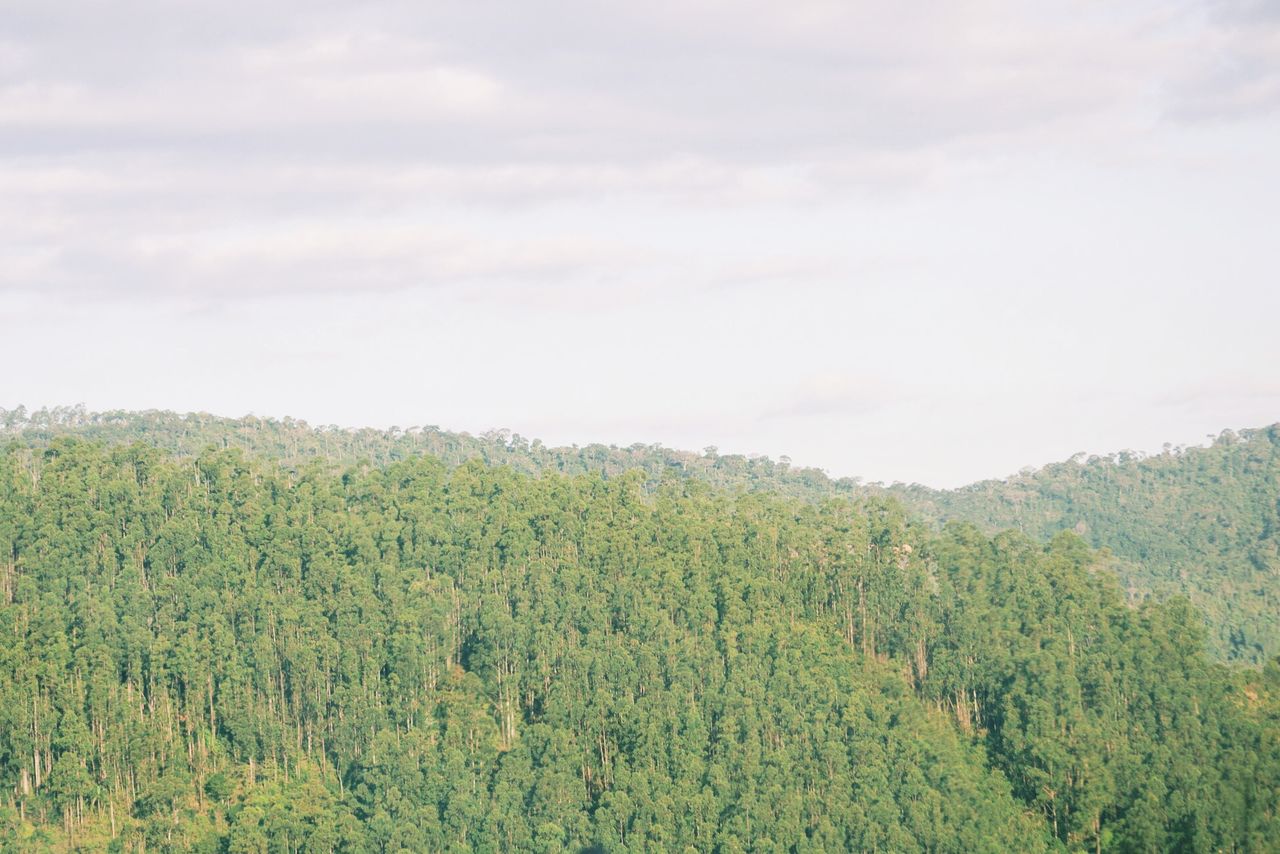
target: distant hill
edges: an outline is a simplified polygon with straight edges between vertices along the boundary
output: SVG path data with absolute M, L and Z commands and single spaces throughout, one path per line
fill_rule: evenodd
M 1014 528 L 1044 542 L 1061 530 L 1072 530 L 1116 556 L 1111 563 L 1131 601 L 1185 595 L 1206 615 L 1209 648 L 1222 659 L 1258 665 L 1280 651 L 1280 426 L 1224 433 L 1209 447 L 1178 448 L 1151 457 L 1124 451 L 1107 457 L 1076 458 L 1004 480 L 989 480 L 951 491 L 920 486 L 865 484 L 855 478 L 833 479 L 820 470 L 759 457 L 681 451 L 657 445 L 553 447 L 501 430 L 477 436 L 429 427 L 354 430 L 312 426 L 296 419 L 226 418 L 200 413 L 110 411 L 97 413 L 74 407 L 34 411 L 0 409 L 0 429 L 15 441 L 39 445 L 65 434 L 116 445 L 140 441 L 181 456 L 194 456 L 209 447 L 232 448 L 294 468 L 318 461 L 337 467 L 383 466 L 420 455 L 434 456 L 451 468 L 473 459 L 525 473 L 598 474 L 607 478 L 638 469 L 651 490 L 667 480 L 702 481 L 719 490 L 771 493 L 815 503 L 833 497 L 893 496 L 937 529 L 951 521 L 970 521 L 988 534 Z
M 761 456 L 723 455 L 710 448 L 700 454 L 656 445 L 635 444 L 627 447 L 599 444 L 555 448 L 504 430 L 493 430 L 478 436 L 427 426 L 352 429 L 313 425 L 293 418 L 228 418 L 202 413 L 177 413 L 166 411 L 126 411 L 90 412 L 81 407 L 60 407 L 29 412 L 20 407 L 13 410 L 0 409 L 0 433 L 27 443 L 46 444 L 57 436 L 70 435 L 114 445 L 140 441 L 181 456 L 194 456 L 209 447 L 236 448 L 293 468 L 317 459 L 338 466 L 383 465 L 427 453 L 453 468 L 472 459 L 530 474 L 553 471 L 571 475 L 593 473 L 609 477 L 639 468 L 651 486 L 672 478 L 700 480 L 718 489 L 764 491 L 811 501 L 857 491 L 856 479 L 832 480 L 820 469 L 796 467 Z
M 1280 428 L 1279 424 L 1260 429 L 1224 432 L 1211 446 L 1174 449 L 1150 457 L 1131 453 L 1062 462 L 1006 480 L 985 481 L 955 490 L 935 490 L 919 487 L 893 487 L 889 491 L 936 525 L 951 520 L 969 521 L 988 531 L 1016 529 L 1043 540 L 1062 530 L 1075 530 L 1096 547 L 1109 548 L 1118 559 L 1114 565 L 1131 600 L 1184 594 L 1204 613 L 1210 629 L 1210 647 L 1225 660 L 1259 663 L 1280 652 Z

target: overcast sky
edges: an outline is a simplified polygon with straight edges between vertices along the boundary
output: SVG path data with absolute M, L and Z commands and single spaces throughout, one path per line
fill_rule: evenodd
M 154 408 L 295 417 L 347 426 L 433 425 L 476 432 L 501 426 L 550 443 L 637 442 L 782 456 L 841 475 L 951 486 L 1072 455 L 1203 441 L 1208 432 L 1280 422 L 1280 2 L 982 2 L 424 2 L 0 2 L 0 405 Z

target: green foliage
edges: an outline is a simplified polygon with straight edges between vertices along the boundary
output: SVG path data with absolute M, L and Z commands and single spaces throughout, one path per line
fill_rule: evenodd
M 924 515 L 937 520 L 968 520 L 991 532 L 1012 527 L 1044 540 L 1063 530 L 1076 530 L 1097 548 L 1108 548 L 1117 559 L 1109 563 L 1131 601 L 1185 596 L 1206 616 L 1209 648 L 1223 660 L 1259 665 L 1280 653 L 1280 424 L 1265 429 L 1223 433 L 1209 448 L 1172 449 L 1150 458 L 1128 453 L 1106 458 L 1074 459 L 1004 481 L 988 481 L 948 493 L 916 488 L 898 488 L 898 497 Z
M 320 851 L 692 850 L 697 851 L 1265 851 L 1280 834 L 1279 668 L 1245 673 L 1208 662 L 1196 611 L 1181 600 L 1130 608 L 1099 555 L 1072 533 L 1043 544 L 1014 532 L 991 538 L 964 524 L 933 535 L 890 500 L 804 502 L 765 494 L 722 495 L 691 479 L 654 484 L 645 473 L 533 477 L 474 461 L 451 467 L 429 456 L 338 472 L 317 462 L 289 469 L 225 448 L 180 457 L 140 444 L 119 448 L 57 437 L 0 454 L 0 731 L 0 836 L 23 850 Z
M 312 426 L 302 420 L 249 417 L 234 419 L 199 413 L 109 411 L 89 412 L 82 407 L 60 407 L 29 412 L 20 406 L 14 410 L 0 409 L 0 435 L 18 436 L 25 445 L 44 446 L 60 436 L 72 436 L 119 446 L 141 442 L 181 456 L 196 456 L 208 448 L 239 448 L 251 456 L 296 468 L 316 460 L 338 467 L 382 466 L 421 455 L 433 456 L 452 468 L 473 460 L 526 473 L 597 474 L 607 478 L 640 470 L 651 487 L 671 478 L 702 481 L 718 488 L 755 491 L 818 500 L 849 492 L 855 481 L 832 481 L 819 469 L 792 467 L 785 457 L 780 463 L 762 456 L 721 455 L 713 447 L 700 454 L 653 445 L 549 447 L 506 430 L 491 430 L 479 436 L 446 431 L 434 426 L 393 427 L 386 430 Z
M 1125 451 L 1108 457 L 1077 458 L 1004 480 L 986 481 L 956 490 L 939 491 L 919 486 L 862 484 L 855 479 L 831 480 L 821 471 L 759 457 L 719 454 L 713 447 L 698 455 L 654 445 L 549 447 L 503 430 L 477 436 L 426 427 L 350 430 L 311 426 L 293 419 L 226 419 L 205 414 L 160 412 L 86 412 L 82 407 L 29 411 L 0 409 L 0 433 L 19 438 L 26 447 L 43 447 L 59 436 L 72 435 L 113 444 L 141 442 L 184 456 L 196 456 L 208 448 L 235 448 L 296 470 L 318 461 L 334 468 L 380 466 L 426 454 L 453 468 L 473 460 L 526 473 L 594 474 L 609 478 L 639 471 L 649 492 L 672 480 L 701 482 L 731 492 L 763 492 L 818 503 L 834 498 L 896 497 L 915 514 L 939 527 L 949 521 L 971 521 L 990 534 L 1014 528 L 1045 542 L 1061 530 L 1076 530 L 1096 548 L 1108 548 L 1117 559 L 1107 564 L 1131 601 L 1187 596 L 1207 618 L 1209 650 L 1222 660 L 1258 665 L 1280 653 L 1280 426 L 1222 434 L 1210 448 L 1171 449 L 1151 458 Z

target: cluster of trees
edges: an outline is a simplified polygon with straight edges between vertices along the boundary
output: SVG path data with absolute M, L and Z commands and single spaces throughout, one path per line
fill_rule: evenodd
M 855 479 L 830 480 L 823 472 L 761 457 L 721 454 L 711 447 L 699 455 L 654 445 L 548 447 L 503 430 L 476 436 L 429 427 L 347 430 L 332 427 L 314 428 L 297 419 L 221 418 L 212 415 L 117 411 L 93 414 L 78 406 L 31 411 L 0 409 L 0 433 L 39 447 L 67 434 L 115 445 L 141 441 L 183 456 L 195 456 L 208 447 L 241 448 L 254 457 L 296 468 L 316 459 L 335 467 L 388 464 L 426 454 L 453 468 L 473 459 L 533 475 L 548 472 L 616 477 L 639 471 L 650 491 L 671 478 L 699 481 L 727 491 L 763 492 L 818 503 L 834 498 L 894 497 L 936 528 L 955 520 L 972 522 L 989 534 L 1014 528 L 1044 543 L 1061 530 L 1076 530 L 1096 548 L 1109 548 L 1118 559 L 1110 563 L 1130 599 L 1187 597 L 1206 615 L 1208 648 L 1219 659 L 1259 666 L 1280 652 L 1280 426 L 1222 434 L 1209 448 L 1171 449 L 1151 457 L 1125 452 L 1106 457 L 1077 458 L 1004 480 L 986 481 L 956 490 L 936 490 L 920 486 L 864 484 Z
M 550 447 L 505 429 L 494 429 L 479 436 L 427 426 L 350 429 L 328 426 L 313 427 L 303 420 L 248 417 L 234 419 L 199 413 L 113 411 L 96 413 L 79 406 L 34 410 L 0 408 L 0 438 L 7 434 L 29 444 L 45 445 L 59 436 L 71 435 L 115 445 L 140 441 L 182 456 L 194 456 L 209 447 L 239 448 L 252 455 L 294 468 L 316 459 L 335 466 L 382 465 L 426 454 L 453 468 L 472 459 L 526 473 L 598 474 L 607 478 L 640 470 L 651 489 L 672 476 L 704 482 L 718 489 L 762 491 L 814 501 L 850 493 L 858 486 L 855 480 L 831 481 L 820 469 L 793 467 L 786 458 L 777 462 L 760 455 L 721 454 L 710 446 L 702 454 L 640 443 L 623 448 L 609 445 Z
M 1186 596 L 1205 614 L 1210 630 L 1208 642 L 1213 653 L 1225 660 L 1260 665 L 1280 652 L 1280 424 L 1264 429 L 1222 433 L 1209 447 L 1170 449 L 1153 457 L 1126 453 L 1108 457 L 1076 458 L 1004 481 L 988 481 L 950 492 L 898 487 L 894 492 L 920 514 L 935 520 L 964 519 L 991 531 L 1014 528 L 1043 540 L 1062 530 L 1076 530 L 1094 546 L 1109 548 L 1118 559 L 1113 565 L 1128 595 L 1134 599 Z
M 1280 668 L 1233 670 L 1206 657 L 1198 614 L 1183 600 L 1128 605 L 1102 554 L 1069 532 L 1042 543 L 1015 531 L 991 537 L 969 524 L 927 529 L 892 499 L 806 501 L 766 494 L 727 494 L 675 473 L 655 485 L 645 472 L 534 476 L 473 461 L 452 467 L 429 456 L 341 470 L 317 461 L 291 469 L 223 447 L 184 457 L 141 444 L 119 447 L 59 437 L 9 444 L 0 461 L 0 851 L 159 850 L 224 852 L 609 851 L 1272 851 L 1280 830 Z

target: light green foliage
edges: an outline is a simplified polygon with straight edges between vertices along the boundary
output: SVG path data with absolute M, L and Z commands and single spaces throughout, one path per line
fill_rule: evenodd
M 1131 609 L 1089 545 L 1068 533 L 1043 545 L 1016 533 L 990 538 L 968 525 L 930 534 L 891 500 L 805 502 L 762 494 L 723 495 L 694 480 L 652 483 L 645 473 L 533 477 L 474 461 L 451 468 L 428 456 L 338 473 L 318 462 L 289 470 L 230 449 L 180 458 L 141 444 L 114 448 L 60 437 L 0 454 L 0 708 L 0 836 L 13 850 L 330 851 L 805 851 L 1266 850 L 1277 837 L 1280 764 L 1274 673 L 1234 672 L 1206 660 L 1195 612 L 1179 601 Z
M 211 448 L 235 447 L 295 469 L 317 460 L 333 467 L 383 465 L 426 453 L 452 468 L 472 459 L 526 473 L 596 474 L 608 478 L 639 470 L 649 491 L 672 479 L 700 481 L 730 492 L 763 492 L 817 503 L 834 498 L 896 497 L 913 513 L 939 527 L 949 521 L 970 521 L 989 534 L 1013 528 L 1044 542 L 1061 530 L 1076 530 L 1096 548 L 1108 548 L 1115 557 L 1105 568 L 1117 574 L 1130 601 L 1187 596 L 1206 617 L 1208 647 L 1219 659 L 1257 665 L 1280 653 L 1280 426 L 1222 434 L 1210 448 L 1173 449 L 1150 458 L 1124 451 L 1109 457 L 1077 458 L 1004 480 L 986 481 L 956 490 L 940 491 L 919 486 L 863 484 L 854 479 L 830 480 L 823 472 L 762 458 L 719 454 L 713 447 L 698 455 L 653 445 L 550 448 L 501 430 L 477 437 L 428 427 L 353 430 L 314 428 L 294 419 L 225 419 L 204 414 L 89 412 L 77 407 L 29 412 L 0 410 L 0 434 L 19 437 L 24 445 L 45 445 L 60 435 L 73 435 L 120 445 L 140 441 L 187 457 Z
M 1208 448 L 1173 449 L 1151 457 L 1127 454 L 1058 463 L 1007 481 L 988 481 L 948 493 L 909 487 L 894 489 L 898 497 L 920 513 L 936 520 L 968 520 L 988 531 L 1014 528 L 1044 540 L 1063 530 L 1075 530 L 1096 547 L 1109 549 L 1117 559 L 1109 563 L 1131 601 L 1185 596 L 1206 616 L 1210 649 L 1222 659 L 1259 665 L 1280 652 L 1280 424 L 1265 429 L 1224 433 Z

